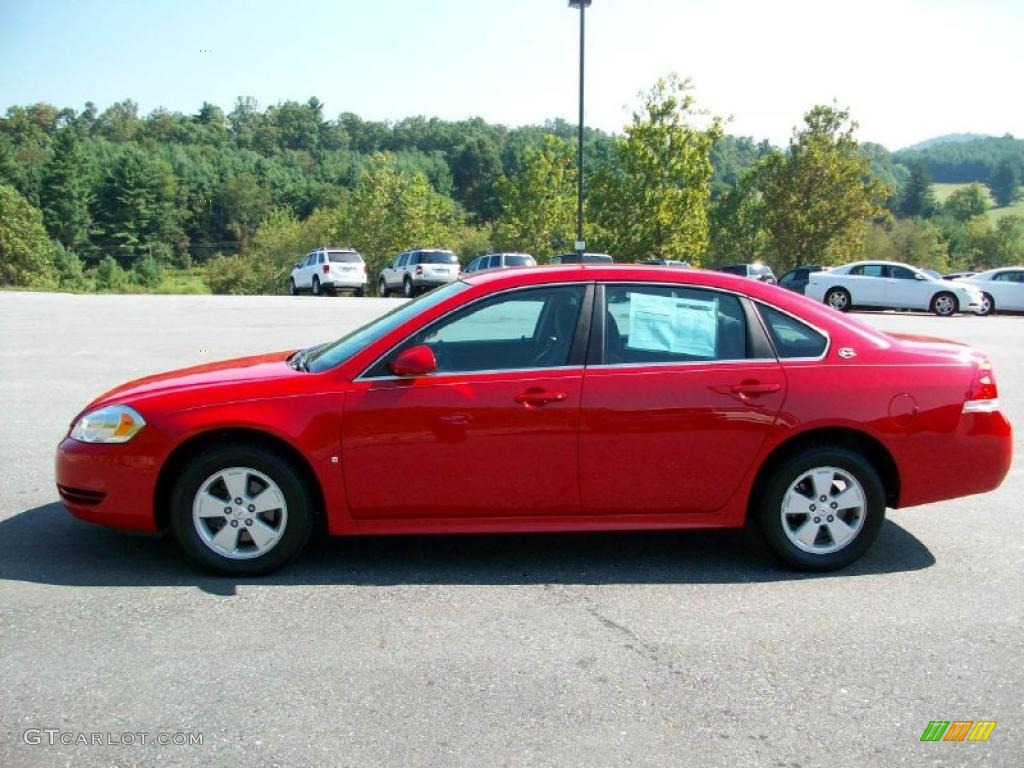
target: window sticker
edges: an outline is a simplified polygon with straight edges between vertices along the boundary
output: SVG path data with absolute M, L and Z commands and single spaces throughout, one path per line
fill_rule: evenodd
M 626 347 L 640 350 L 681 354 L 712 359 L 716 357 L 717 335 L 718 299 L 702 300 L 632 293 L 630 299 L 630 330 Z

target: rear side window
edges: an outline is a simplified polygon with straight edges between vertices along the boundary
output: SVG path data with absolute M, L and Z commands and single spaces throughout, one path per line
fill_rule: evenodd
M 886 277 L 887 269 L 884 265 L 872 264 L 865 265 L 860 265 L 850 269 L 849 274 L 852 275 L 874 277 Z
M 643 286 L 613 285 L 606 288 L 604 364 L 623 364 L 678 363 L 701 361 L 746 359 L 746 321 L 738 298 L 729 294 L 679 286 Z
M 758 309 L 766 326 L 779 358 L 818 358 L 824 353 L 827 343 L 827 338 L 814 329 L 786 314 L 765 305 L 758 304 Z

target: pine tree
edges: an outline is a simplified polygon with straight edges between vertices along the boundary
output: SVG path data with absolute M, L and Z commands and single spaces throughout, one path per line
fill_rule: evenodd
M 69 128 L 59 132 L 55 138 L 53 156 L 45 167 L 40 196 L 44 222 L 50 235 L 67 248 L 74 249 L 88 242 L 91 221 L 89 206 L 91 200 L 89 178 L 89 164 L 82 150 L 77 133 Z

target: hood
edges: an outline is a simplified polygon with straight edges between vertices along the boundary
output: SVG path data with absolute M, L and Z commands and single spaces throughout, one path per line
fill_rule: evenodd
M 309 375 L 295 370 L 285 363 L 294 350 L 238 358 L 181 369 L 145 377 L 120 385 L 97 397 L 88 407 L 93 408 L 97 406 L 116 402 L 120 403 L 162 394 L 214 387 L 235 385 Z

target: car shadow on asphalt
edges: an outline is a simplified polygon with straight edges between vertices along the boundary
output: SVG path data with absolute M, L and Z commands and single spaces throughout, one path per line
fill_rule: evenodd
M 831 574 L 806 574 L 784 568 L 746 531 L 683 531 L 592 533 L 348 537 L 316 539 L 297 561 L 275 573 L 255 580 L 209 576 L 189 563 L 170 537 L 130 535 L 74 519 L 56 502 L 25 511 L 0 522 L 0 579 L 64 586 L 194 586 L 213 595 L 234 595 L 238 584 L 388 586 L 392 585 L 683 584 L 753 583 L 867 575 L 920 570 L 936 563 L 930 551 L 918 539 L 890 519 L 886 521 L 875 545 L 863 558 L 843 571 Z

